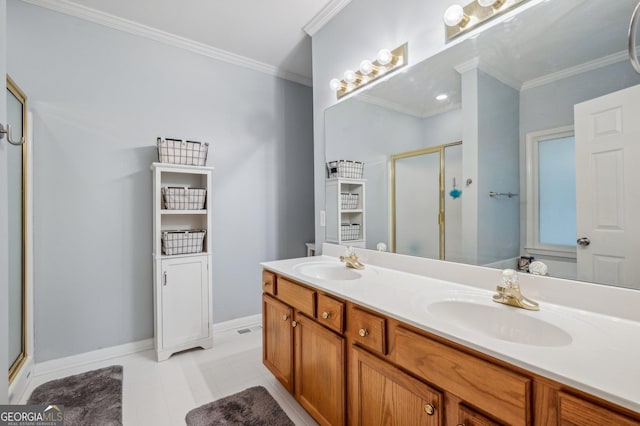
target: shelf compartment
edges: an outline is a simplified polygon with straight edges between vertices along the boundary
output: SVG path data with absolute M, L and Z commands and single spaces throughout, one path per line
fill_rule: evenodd
M 161 212 L 162 215 L 205 215 L 207 214 L 207 210 L 174 210 L 162 209 Z

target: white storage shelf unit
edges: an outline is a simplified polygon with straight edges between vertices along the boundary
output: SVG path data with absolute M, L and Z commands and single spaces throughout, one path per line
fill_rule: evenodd
M 167 360 L 173 353 L 195 347 L 212 348 L 212 312 L 210 266 L 212 262 L 211 242 L 212 216 L 210 206 L 212 182 L 212 168 L 161 163 L 154 163 L 151 168 L 153 172 L 153 255 L 154 279 L 154 332 L 157 361 Z M 206 230 L 201 252 L 172 255 L 164 255 L 162 247 L 162 231 L 185 231 Z M 203 209 L 195 210 L 166 209 L 161 189 L 167 187 L 194 188 L 203 188 L 207 191 Z
M 326 180 L 326 241 L 334 243 L 357 247 L 366 247 L 365 195 L 365 186 L 366 180 L 362 179 L 335 178 Z

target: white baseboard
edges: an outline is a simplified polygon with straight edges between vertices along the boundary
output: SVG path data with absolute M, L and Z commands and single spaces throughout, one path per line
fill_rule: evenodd
M 151 338 L 125 344 L 101 349 L 71 356 L 47 361 L 34 364 L 32 377 L 35 377 L 91 363 L 103 361 L 114 358 L 153 349 L 154 347 L 154 339 Z M 262 313 L 218 323 L 212 325 L 214 334 L 242 328 L 247 328 L 261 325 L 262 321 Z
M 151 338 L 125 344 L 101 349 L 71 356 L 47 361 L 34 364 L 34 376 L 39 376 L 82 365 L 107 360 L 113 358 L 127 355 L 152 349 L 154 348 L 154 339 Z
M 213 333 L 219 333 L 242 328 L 248 328 L 256 326 L 261 325 L 262 321 L 262 314 L 257 314 L 248 316 L 227 321 L 213 324 Z

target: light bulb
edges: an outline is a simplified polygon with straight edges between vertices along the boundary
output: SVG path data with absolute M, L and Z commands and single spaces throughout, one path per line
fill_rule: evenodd
M 446 94 L 439 94 L 441 95 L 437 95 L 435 99 L 439 101 L 443 101 L 447 99 L 448 99 L 448 95 Z
M 377 59 L 378 63 L 382 64 L 380 65 L 385 65 L 389 64 L 392 60 L 393 59 L 393 55 L 391 53 L 388 49 L 383 49 L 378 52 Z
M 348 83 L 353 83 L 356 81 L 357 77 L 355 72 L 351 70 L 346 70 L 343 75 L 344 81 L 346 81 Z
M 340 90 L 342 88 L 343 84 L 339 79 L 335 78 L 334 78 L 330 81 L 329 85 L 331 89 L 331 90 L 336 91 Z
M 368 75 L 374 71 L 374 67 L 371 61 L 364 59 L 360 64 L 359 69 L 362 74 L 367 75 Z
M 458 26 L 463 27 L 466 25 L 470 18 L 464 13 L 464 9 L 459 5 L 455 4 L 447 8 L 443 18 L 445 25 L 452 27 Z
M 478 4 L 483 7 L 492 7 L 497 8 L 501 6 L 504 2 L 504 0 L 477 0 Z

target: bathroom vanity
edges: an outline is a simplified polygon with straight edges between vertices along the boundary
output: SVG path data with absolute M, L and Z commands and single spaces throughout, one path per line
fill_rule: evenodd
M 461 273 L 458 265 L 364 250 L 356 251 L 366 267 L 361 271 L 346 268 L 336 256 L 342 248 L 325 244 L 324 256 L 263 263 L 263 362 L 318 422 L 325 425 L 523 425 L 640 425 L 640 367 L 637 362 L 640 351 L 636 336 L 640 335 L 640 321 L 552 303 L 542 282 L 534 288 L 527 276 L 522 284 L 523 293 L 540 301 L 540 311 L 534 312 L 494 303 L 491 299 L 500 276 L 499 271 L 469 266 Z M 479 283 L 471 286 L 466 280 Z

